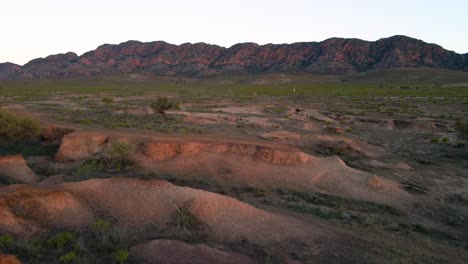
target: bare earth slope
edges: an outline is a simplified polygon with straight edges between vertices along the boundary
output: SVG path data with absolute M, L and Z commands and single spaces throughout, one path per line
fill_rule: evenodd
M 411 196 L 400 188 L 397 183 L 369 173 L 350 168 L 339 157 L 320 158 L 309 155 L 291 147 L 264 143 L 206 139 L 173 139 L 148 137 L 125 134 L 81 133 L 76 132 L 65 136 L 55 159 L 61 161 L 72 161 L 89 159 L 95 155 L 102 152 L 114 141 L 120 141 L 129 142 L 137 147 L 133 156 L 143 168 L 159 173 L 167 172 L 175 174 L 181 177 L 205 177 L 216 182 L 260 187 L 318 191 L 356 199 L 372 201 L 399 206 L 403 206 L 412 201 Z
M 220 241 L 240 241 L 245 240 L 263 245 L 287 241 L 292 239 L 311 240 L 321 233 L 319 230 L 312 230 L 304 223 L 293 218 L 273 214 L 253 207 L 247 204 L 225 196 L 185 187 L 179 187 L 164 181 L 145 181 L 121 178 L 96 179 L 73 183 L 65 183 L 50 187 L 13 186 L 0 189 L 0 215 L 2 219 L 0 223 L 0 232 L 21 235 L 33 235 L 38 232 L 54 228 L 80 228 L 92 225 L 99 216 L 106 215 L 116 219 L 121 226 L 144 230 L 155 225 L 169 225 L 176 212 L 176 206 L 189 205 L 190 212 L 207 228 L 209 235 Z M 25 214 L 18 214 L 16 210 L 21 210 Z

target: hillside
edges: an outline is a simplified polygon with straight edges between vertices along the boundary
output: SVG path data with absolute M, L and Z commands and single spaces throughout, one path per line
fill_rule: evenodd
M 130 41 L 115 45 L 105 44 L 80 56 L 72 52 L 35 59 L 22 66 L 10 63 L 0 63 L 0 79 L 68 78 L 129 73 L 150 73 L 156 75 L 194 77 L 246 74 L 281 73 L 346 74 L 401 67 L 424 67 L 468 71 L 468 54 L 459 54 L 446 50 L 439 46 L 404 36 L 394 36 L 372 42 L 356 39 L 333 38 L 320 42 L 307 42 L 288 44 L 274 44 L 260 45 L 253 43 L 243 43 L 234 45 L 229 48 L 202 43 L 175 45 L 160 41 L 146 43 Z

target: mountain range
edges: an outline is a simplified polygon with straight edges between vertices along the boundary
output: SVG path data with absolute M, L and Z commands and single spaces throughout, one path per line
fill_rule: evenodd
M 289 44 L 272 44 L 260 45 L 253 43 L 243 43 L 234 45 L 228 48 L 202 43 L 174 45 L 161 41 L 144 43 L 136 41 L 129 41 L 116 45 L 105 44 L 80 56 L 72 52 L 35 59 L 22 66 L 11 63 L 0 63 L 0 79 L 56 79 L 75 78 L 99 75 L 138 73 L 148 73 L 156 75 L 195 77 L 199 78 L 212 76 L 242 74 L 282 73 L 342 74 L 400 67 L 426 67 L 468 71 L 468 54 L 459 54 L 445 49 L 440 46 L 405 36 L 394 36 L 371 42 L 358 39 L 333 38 L 320 42 L 305 42 Z

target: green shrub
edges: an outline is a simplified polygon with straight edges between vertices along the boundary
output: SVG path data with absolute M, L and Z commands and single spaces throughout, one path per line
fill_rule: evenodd
M 0 248 L 4 248 L 8 247 L 14 242 L 13 238 L 7 235 L 3 236 L 0 236 Z
M 74 252 L 70 252 L 59 257 L 59 261 L 62 262 L 69 263 L 73 262 L 76 256 L 76 252 L 72 251 Z
M 127 249 L 119 249 L 114 255 L 114 260 L 118 262 L 120 264 L 125 264 L 129 256 L 129 253 Z
M 168 110 L 174 110 L 179 109 L 179 103 L 174 101 L 167 97 L 163 97 L 159 96 L 156 101 L 152 102 L 150 106 L 155 112 L 163 116 L 163 118 L 167 121 L 168 119 L 165 113 Z
M 285 113 L 288 109 L 284 107 L 268 107 L 264 109 L 265 112 L 275 114 L 281 114 Z
M 111 168 L 117 169 L 119 171 L 123 169 L 130 168 L 134 166 L 134 162 L 131 158 L 131 155 L 134 150 L 133 146 L 127 143 L 118 141 L 112 142 L 110 147 L 106 149 L 104 153 L 103 158 L 106 164 L 106 167 Z
M 110 238 L 111 228 L 111 224 L 108 222 L 103 220 L 99 220 L 95 222 L 92 228 L 93 230 L 93 232 L 97 240 L 104 244 L 108 242 Z
M 462 139 L 468 139 L 468 121 L 462 121 L 460 120 L 456 122 L 456 129 L 459 135 Z
M 442 140 L 442 142 L 446 143 L 450 141 L 449 138 L 444 137 Z
M 176 215 L 175 219 L 177 227 L 183 230 L 187 230 L 193 226 L 195 224 L 196 220 L 195 216 L 190 212 L 190 203 L 188 202 L 180 206 L 176 205 L 175 206 L 176 211 Z
M 74 239 L 74 234 L 70 232 L 60 232 L 48 240 L 47 241 L 47 245 L 52 248 L 59 249 L 59 250 L 63 249 L 66 244 L 70 242 Z
M 439 138 L 433 138 L 429 141 L 432 143 L 439 143 L 440 142 Z
M 19 117 L 10 113 L 0 111 L 0 139 L 9 141 L 18 140 L 36 137 L 40 134 L 41 130 L 40 126 L 38 122 L 28 118 Z
M 105 104 L 106 109 L 106 111 L 110 116 L 111 112 L 113 106 L 114 100 L 115 102 L 114 98 L 110 97 L 105 97 L 100 100 Z
M 19 184 L 23 183 L 20 181 L 7 176 L 0 174 L 0 185 L 6 185 Z
M 88 177 L 94 174 L 94 173 L 104 171 L 105 167 L 100 160 L 94 159 L 89 159 L 91 160 L 86 160 L 81 163 L 76 169 L 76 174 L 80 176 L 84 176 Z

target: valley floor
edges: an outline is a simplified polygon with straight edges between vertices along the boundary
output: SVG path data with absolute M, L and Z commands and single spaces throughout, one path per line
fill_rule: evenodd
M 38 139 L 16 142 L 5 142 L 0 145 L 0 253 L 0 263 L 13 255 L 23 263 L 135 263 L 219 263 L 468 263 L 468 150 L 460 122 L 468 119 L 468 96 L 395 95 L 371 94 L 366 95 L 282 94 L 247 93 L 242 96 L 195 93 L 188 94 L 179 89 L 145 90 L 138 93 L 87 92 L 14 94 L 7 86 L 7 92 L 0 95 L 0 110 L 41 121 L 42 133 Z M 167 121 L 149 107 L 159 94 L 180 102 L 180 109 L 167 111 Z M 111 103 L 102 102 L 104 97 L 112 97 Z

